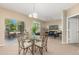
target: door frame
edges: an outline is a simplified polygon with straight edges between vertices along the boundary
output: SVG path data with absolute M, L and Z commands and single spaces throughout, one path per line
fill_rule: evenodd
M 67 17 L 66 26 L 67 27 L 66 30 L 66 39 L 67 37 L 66 42 L 69 43 L 68 39 L 69 41 L 69 30 L 68 29 L 69 25 L 68 27 L 69 21 L 69 19 L 73 17 L 77 17 L 77 19 L 79 18 L 76 16 L 79 16 L 79 12 L 78 14 L 75 14 Z M 77 31 L 79 32 L 79 27 L 77 26 L 78 27 Z M 76 21 L 78 21 L 77 24 L 78 26 L 79 20 Z M 78 36 L 77 39 L 79 38 Z M 78 34 L 79 36 L 79 33 Z

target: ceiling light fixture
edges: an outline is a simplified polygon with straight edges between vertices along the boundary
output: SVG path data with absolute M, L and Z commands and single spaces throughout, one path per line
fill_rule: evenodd
M 38 18 L 38 14 L 36 12 L 35 7 L 36 9 L 35 4 L 33 4 L 32 14 L 31 12 L 29 15 L 29 17 L 32 18 Z

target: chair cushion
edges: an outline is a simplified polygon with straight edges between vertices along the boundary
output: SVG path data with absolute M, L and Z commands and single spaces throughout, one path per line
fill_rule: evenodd
M 24 48 L 27 48 L 33 45 L 32 44 L 31 42 L 25 42 L 24 44 Z
M 41 47 L 42 47 L 42 42 L 36 42 L 35 45 Z

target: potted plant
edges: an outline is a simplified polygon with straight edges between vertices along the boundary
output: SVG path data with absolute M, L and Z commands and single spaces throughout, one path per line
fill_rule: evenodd
M 33 23 L 32 28 L 32 35 L 34 39 L 35 37 L 36 31 L 38 30 L 38 26 L 37 23 Z

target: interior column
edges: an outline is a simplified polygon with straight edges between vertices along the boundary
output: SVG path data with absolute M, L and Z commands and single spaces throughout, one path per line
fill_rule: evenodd
M 3 19 L 5 18 L 0 16 L 0 46 L 4 46 L 5 44 L 5 21 L 4 23 L 5 20 Z
M 66 32 L 67 23 L 66 25 L 67 15 L 67 11 L 65 10 L 63 10 L 62 20 L 62 24 L 63 28 L 62 29 L 62 44 L 63 44 L 67 43 Z

